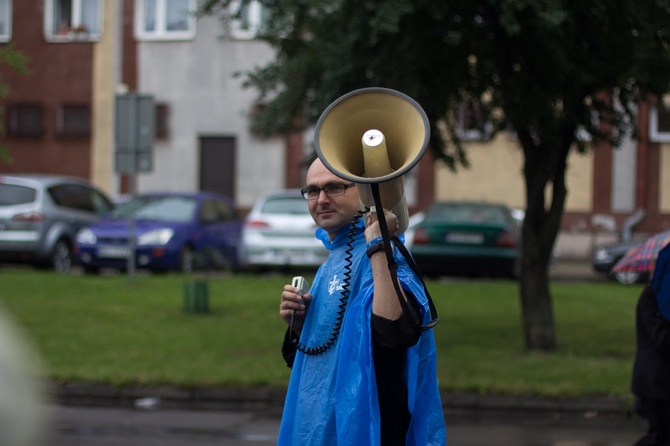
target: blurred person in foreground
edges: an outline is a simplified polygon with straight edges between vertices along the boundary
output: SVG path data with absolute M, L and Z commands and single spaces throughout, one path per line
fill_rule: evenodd
M 670 297 L 670 271 L 666 272 L 666 263 L 659 261 L 655 268 L 652 280 L 643 290 L 636 306 L 636 329 L 637 347 L 634 365 L 631 390 L 635 396 L 635 411 L 648 420 L 648 432 L 637 442 L 634 446 L 670 446 L 670 313 L 666 302 Z
M 436 374 L 436 349 L 432 330 L 420 331 L 413 329 L 402 309 L 389 272 L 378 221 L 370 214 L 356 220 L 360 207 L 357 187 L 330 172 L 318 158 L 309 168 L 303 195 L 308 201 L 310 212 L 318 227 L 316 235 L 331 253 L 317 272 L 310 291 L 301 296 L 293 285 L 286 285 L 281 296 L 280 315 L 289 326 L 282 347 L 283 358 L 292 369 L 278 440 L 278 445 L 446 445 L 446 432 Z M 428 300 L 422 284 L 396 249 L 394 257 L 398 265 L 398 277 L 404 298 L 425 324 L 430 318 Z M 397 231 L 397 216 L 385 210 L 384 217 L 391 236 Z M 344 309 L 341 298 L 345 292 L 349 297 Z M 338 331 L 338 309 L 342 320 Z
M 38 361 L 36 353 L 27 336 L 0 310 L 0 446 L 40 446 L 45 438 L 45 429 L 47 420 L 45 408 L 46 399 L 43 386 L 39 378 Z

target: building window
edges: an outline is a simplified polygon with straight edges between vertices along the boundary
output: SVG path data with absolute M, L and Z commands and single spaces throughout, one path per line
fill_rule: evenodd
M 652 142 L 670 142 L 670 108 L 660 101 L 659 104 L 650 107 L 649 112 L 649 137 Z
M 11 40 L 12 24 L 12 4 L 11 0 L 0 0 L 0 42 L 7 42 Z
M 135 17 L 136 17 L 135 28 L 136 37 L 141 40 L 184 40 L 193 39 L 195 35 L 196 20 L 193 14 L 197 6 L 195 0 L 136 0 L 136 4 Z
M 45 35 L 47 40 L 53 42 L 86 41 L 97 41 L 100 37 L 102 30 L 102 0 L 45 0 Z
M 491 122 L 486 120 L 480 108 L 480 103 L 471 100 L 459 105 L 456 109 L 456 124 L 455 133 L 458 138 L 465 141 L 481 141 L 490 139 L 493 130 Z
M 40 104 L 35 104 L 24 103 L 20 104 L 13 104 L 8 106 L 9 132 L 9 136 L 26 137 L 41 137 L 44 133 L 44 126 L 43 122 L 44 112 L 44 107 Z
M 254 39 L 258 33 L 264 29 L 268 22 L 270 13 L 268 9 L 263 7 L 261 3 L 256 0 L 252 0 L 240 9 L 239 1 L 235 1 L 231 3 L 231 14 L 233 18 L 231 25 L 231 36 L 236 39 Z
M 86 137 L 91 135 L 91 115 L 89 105 L 84 105 L 62 104 L 57 111 L 57 120 L 56 127 L 58 136 L 75 137 Z

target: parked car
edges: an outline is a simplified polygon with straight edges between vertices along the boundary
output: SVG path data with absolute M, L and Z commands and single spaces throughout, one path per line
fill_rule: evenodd
M 241 263 L 244 267 L 269 269 L 289 266 L 302 267 L 317 267 L 323 263 L 328 256 L 328 252 L 320 240 L 316 239 L 315 234 L 317 227 L 308 210 L 308 202 L 301 195 L 299 189 L 287 189 L 266 194 L 258 198 L 247 217 L 242 232 Z
M 130 240 L 134 240 L 134 259 L 136 268 L 157 271 L 173 270 L 189 273 L 198 268 L 237 268 L 242 221 L 239 217 L 233 201 L 223 196 L 208 192 L 170 192 L 138 195 L 117 207 L 113 212 L 97 223 L 81 230 L 76 237 L 76 259 L 86 272 L 95 273 L 102 268 L 125 269 L 128 265 L 128 259 L 131 251 Z
M 620 242 L 595 248 L 592 257 L 592 265 L 595 271 L 606 274 L 607 276 L 615 279 L 619 282 L 626 285 L 638 282 L 642 282 L 646 281 L 648 277 L 648 273 L 640 272 L 612 272 L 613 266 L 631 249 L 645 242 L 643 241 L 629 241 L 625 242 Z
M 69 273 L 73 263 L 73 247 L 76 234 L 83 227 L 98 221 L 104 213 L 111 211 L 113 207 L 111 200 L 100 190 L 84 179 L 75 177 L 41 174 L 13 174 L 0 176 L 0 261 L 6 262 L 30 264 L 41 267 L 52 267 L 59 273 Z
M 415 226 L 411 252 L 421 272 L 427 275 L 444 275 L 491 276 L 518 277 L 520 269 L 521 243 L 519 226 L 513 217 L 509 208 L 501 204 L 459 201 L 435 202 L 425 213 L 425 218 Z
M 404 234 L 404 244 L 407 250 L 411 250 L 413 244 L 415 229 L 418 224 L 425 218 L 425 213 L 421 211 L 410 216 L 408 222 L 408 226 Z

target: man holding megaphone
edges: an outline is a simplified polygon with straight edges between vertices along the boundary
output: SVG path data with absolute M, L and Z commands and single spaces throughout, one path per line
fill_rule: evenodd
M 278 445 L 446 445 L 446 431 L 436 376 L 436 352 L 433 332 L 410 322 L 418 318 L 420 326 L 434 318 L 434 309 L 421 280 L 398 249 L 391 250 L 385 232 L 392 236 L 402 231 L 397 214 L 386 210 L 373 214 L 360 211 L 361 198 L 356 184 L 333 173 L 319 158 L 309 167 L 303 195 L 308 201 L 310 213 L 319 227 L 315 234 L 330 251 L 329 257 L 317 272 L 311 287 L 307 293 L 292 284 L 285 286 L 281 296 L 280 315 L 289 326 L 282 350 L 286 362 L 292 369 L 279 436 Z M 392 256 L 398 270 L 391 276 L 387 256 Z

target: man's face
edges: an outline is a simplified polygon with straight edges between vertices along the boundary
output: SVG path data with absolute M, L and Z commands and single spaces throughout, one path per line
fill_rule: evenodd
M 308 200 L 308 204 L 310 212 L 316 224 L 328 232 L 332 240 L 340 229 L 350 224 L 357 213 L 360 206 L 358 193 L 356 187 L 350 187 L 345 190 L 344 195 L 329 198 L 324 191 L 320 191 L 317 199 Z M 306 188 L 322 188 L 328 185 L 341 185 L 350 184 L 350 182 L 337 176 L 327 169 L 318 158 L 310 167 L 307 173 L 306 182 Z

